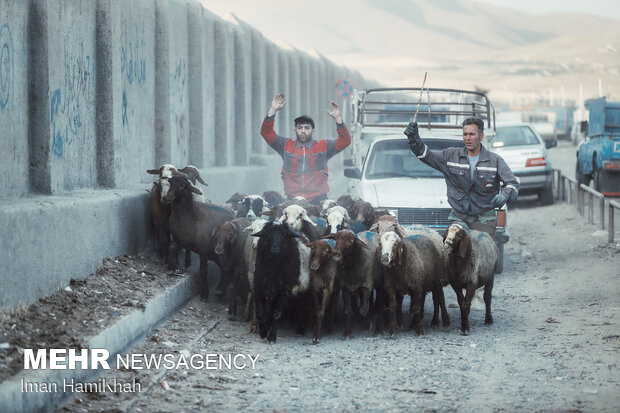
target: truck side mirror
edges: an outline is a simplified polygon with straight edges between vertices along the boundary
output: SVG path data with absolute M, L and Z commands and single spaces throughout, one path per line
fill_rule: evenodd
M 362 175 L 360 170 L 357 168 L 345 168 L 344 171 L 345 178 L 346 177 L 354 179 L 361 179 Z
M 587 133 L 588 127 L 588 121 L 581 121 L 580 126 L 580 132 L 583 133 Z

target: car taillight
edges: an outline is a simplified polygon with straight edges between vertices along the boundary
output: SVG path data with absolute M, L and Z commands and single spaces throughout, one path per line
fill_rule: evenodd
M 547 164 L 546 159 L 545 157 L 540 157 L 538 158 L 533 158 L 527 159 L 526 163 L 526 167 L 533 167 L 540 166 L 544 166 Z

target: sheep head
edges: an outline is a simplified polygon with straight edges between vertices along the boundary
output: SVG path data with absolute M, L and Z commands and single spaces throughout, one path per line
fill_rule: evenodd
M 388 268 L 389 268 L 395 265 L 402 266 L 405 253 L 404 249 L 404 245 L 400 236 L 395 231 L 387 231 L 381 236 L 380 245 L 377 250 L 381 264 Z
M 350 230 L 343 230 L 333 234 L 329 234 L 323 237 L 323 239 L 334 239 L 336 244 L 334 248 L 335 253 L 331 256 L 335 261 L 340 262 L 342 261 L 344 257 L 350 256 L 355 248 L 358 247 L 369 249 L 371 248 L 356 236 L 354 232 Z
M 347 211 L 344 207 L 338 206 L 333 206 L 327 210 L 326 218 L 330 233 L 336 233 L 341 230 L 346 229 L 347 225 L 347 220 L 348 222 L 350 218 Z
M 467 257 L 471 251 L 471 241 L 467 232 L 465 228 L 461 225 L 455 223 L 450 226 L 446 232 L 444 236 L 444 245 L 446 249 L 448 254 L 458 251 L 459 256 L 463 258 Z
M 192 165 L 187 165 L 187 166 L 179 170 L 179 172 L 182 172 L 186 174 L 192 183 L 193 184 L 195 185 L 197 181 L 206 186 L 208 186 L 201 177 L 197 167 L 196 167 Z
M 291 205 L 284 208 L 282 217 L 278 220 L 281 222 L 286 222 L 290 228 L 296 231 L 301 231 L 304 221 L 309 223 L 314 226 L 318 225 L 312 221 L 309 217 L 307 213 L 306 209 L 298 205 Z
M 264 240 L 270 247 L 270 253 L 275 255 L 280 254 L 283 239 L 290 237 L 300 237 L 301 234 L 292 230 L 285 222 L 275 221 L 268 221 L 260 231 L 252 234 L 252 236 L 259 238 L 259 243 Z
M 202 196 L 202 193 L 198 188 L 194 187 L 189 179 L 186 174 L 182 173 L 177 173 L 167 180 L 170 185 L 170 187 L 163 199 L 167 203 L 171 204 L 177 199 L 179 199 L 186 195 L 190 195 L 189 197 L 191 200 L 191 192 L 195 193 Z
M 324 240 L 317 240 L 310 243 L 306 243 L 305 245 L 311 248 L 310 261 L 310 269 L 314 271 L 318 271 L 336 251 L 334 249 L 328 241 Z

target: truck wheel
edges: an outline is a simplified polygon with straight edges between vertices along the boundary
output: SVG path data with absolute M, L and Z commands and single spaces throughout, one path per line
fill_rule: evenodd
M 503 272 L 504 256 L 504 244 L 503 242 L 499 242 L 497 243 L 498 251 L 498 263 L 495 274 L 500 274 Z
M 554 201 L 553 190 L 551 186 L 545 188 L 538 193 L 538 197 L 541 202 L 542 206 L 554 204 L 553 203 Z
M 578 161 L 577 160 L 576 166 L 575 179 L 577 180 L 578 184 L 583 184 L 587 186 L 589 185 L 590 181 L 590 177 L 587 175 L 582 173 L 580 166 Z

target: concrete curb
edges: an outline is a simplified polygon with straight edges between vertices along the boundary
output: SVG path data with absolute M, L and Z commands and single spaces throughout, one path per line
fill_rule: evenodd
M 109 350 L 111 361 L 115 358 L 117 354 L 128 351 L 137 341 L 142 339 L 147 335 L 157 326 L 191 299 L 199 289 L 200 280 L 197 272 L 193 272 L 183 277 L 178 282 L 150 300 L 143 311 L 138 309 L 124 316 L 120 320 L 89 340 L 88 345 L 89 349 L 102 348 Z M 74 393 L 64 391 L 63 387 L 64 381 L 87 382 L 96 380 L 105 370 L 88 370 L 76 369 L 74 370 L 34 370 L 24 371 L 11 378 L 0 383 L 0 411 L 8 413 L 49 411 L 70 398 Z M 58 391 L 44 392 L 22 392 L 22 381 L 38 383 L 57 383 Z M 114 368 L 111 363 L 109 367 Z

